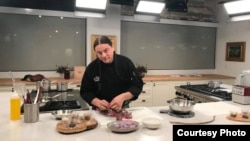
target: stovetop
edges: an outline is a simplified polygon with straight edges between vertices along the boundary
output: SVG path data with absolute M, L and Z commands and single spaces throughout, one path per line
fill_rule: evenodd
M 80 97 L 80 93 L 79 90 L 76 90 L 70 89 L 64 92 L 60 92 L 56 90 L 52 90 L 48 92 L 44 92 L 42 93 L 42 97 L 43 101 L 46 101 L 43 103 L 41 103 L 39 108 L 40 112 L 50 112 L 55 110 L 68 109 L 80 110 L 80 109 L 84 110 L 88 110 L 88 107 L 86 102 Z M 31 99 L 35 100 L 34 99 L 36 95 L 37 91 L 32 91 L 31 94 Z M 21 113 L 23 113 L 23 104 L 21 107 Z
M 213 96 L 224 99 L 225 100 L 232 100 L 232 93 L 230 93 L 227 91 L 222 89 L 225 89 L 220 87 L 216 88 L 212 88 L 207 85 L 209 84 L 198 84 L 196 85 L 182 85 L 180 86 L 181 88 L 193 91 L 198 92 L 205 95 L 212 96 Z
M 174 112 L 169 109 L 162 109 L 161 108 L 160 113 L 165 113 L 171 116 L 179 118 L 191 118 L 195 116 L 195 113 L 192 111 L 191 111 L 187 113 L 180 113 Z

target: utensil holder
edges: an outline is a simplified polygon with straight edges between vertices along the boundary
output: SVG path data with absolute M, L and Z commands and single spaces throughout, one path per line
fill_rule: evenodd
M 37 104 L 24 104 L 24 122 L 27 123 L 33 123 L 38 121 L 39 119 L 39 103 L 35 103 Z

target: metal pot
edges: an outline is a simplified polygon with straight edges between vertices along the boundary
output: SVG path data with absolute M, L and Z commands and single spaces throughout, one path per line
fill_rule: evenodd
M 222 83 L 221 81 L 209 81 L 208 83 L 208 87 L 213 88 L 219 88 Z
M 58 82 L 57 85 L 57 91 L 67 91 L 68 89 L 68 84 L 69 86 L 72 82 L 67 83 L 69 82 Z
M 167 101 L 169 103 L 169 107 L 172 112 L 181 113 L 183 114 L 191 112 L 193 109 L 194 104 L 195 106 L 195 102 L 190 100 L 183 99 L 177 98 Z
M 52 82 L 50 80 L 44 79 L 41 81 L 37 81 L 36 84 L 36 89 L 40 89 L 38 88 L 42 87 L 44 92 L 47 92 L 51 90 L 51 84 Z

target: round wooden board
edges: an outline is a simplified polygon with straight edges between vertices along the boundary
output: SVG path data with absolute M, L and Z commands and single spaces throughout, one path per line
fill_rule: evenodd
M 246 122 L 250 122 L 250 114 L 248 114 L 248 118 L 243 118 L 241 113 L 240 113 L 235 116 L 237 117 L 233 117 L 229 115 L 228 114 L 227 119 L 235 121 Z
M 96 128 L 98 124 L 96 120 L 93 118 L 92 117 L 89 121 L 83 122 L 78 124 L 74 127 L 73 128 L 69 127 L 62 123 L 62 121 L 58 122 L 56 126 L 56 130 L 60 133 L 66 134 L 70 134 L 77 133 L 92 129 Z

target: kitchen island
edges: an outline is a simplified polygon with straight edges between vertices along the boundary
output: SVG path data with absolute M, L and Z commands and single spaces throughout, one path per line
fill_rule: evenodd
M 0 101 L 2 109 L 0 113 L 1 117 L 0 124 L 1 125 L 0 132 L 1 140 L 6 141 L 42 141 L 46 140 L 61 141 L 103 141 L 110 141 L 114 140 L 125 141 L 173 141 L 172 132 L 172 127 L 175 121 L 180 121 L 188 123 L 197 122 L 203 122 L 212 119 L 215 115 L 215 121 L 206 124 L 250 124 L 250 122 L 240 122 L 229 120 L 226 117 L 231 109 L 240 111 L 242 107 L 250 109 L 250 105 L 243 105 L 235 103 L 231 101 L 225 102 L 216 102 L 196 104 L 193 111 L 197 114 L 192 118 L 187 118 L 183 119 L 171 117 L 170 115 L 163 113 L 163 114 L 158 112 L 162 109 L 168 109 L 168 106 L 154 107 L 146 108 L 148 107 L 138 107 L 127 109 L 131 110 L 134 120 L 138 121 L 140 125 L 139 129 L 133 132 L 125 134 L 120 134 L 114 133 L 109 130 L 106 125 L 109 122 L 114 120 L 114 118 L 101 115 L 96 111 L 92 111 L 93 116 L 98 122 L 98 126 L 94 129 L 75 134 L 71 134 L 67 135 L 58 133 L 56 130 L 56 125 L 59 121 L 53 116 L 49 113 L 44 113 L 40 114 L 39 121 L 35 123 L 23 123 L 23 114 L 20 120 L 14 121 L 9 120 L 9 99 L 12 93 L 10 92 L 3 92 L 5 93 L 0 93 L 1 97 Z M 151 130 L 147 129 L 142 125 L 141 120 L 147 117 L 153 117 L 161 119 L 162 123 L 161 127 L 156 130 Z M 89 111 L 75 111 L 81 114 Z

